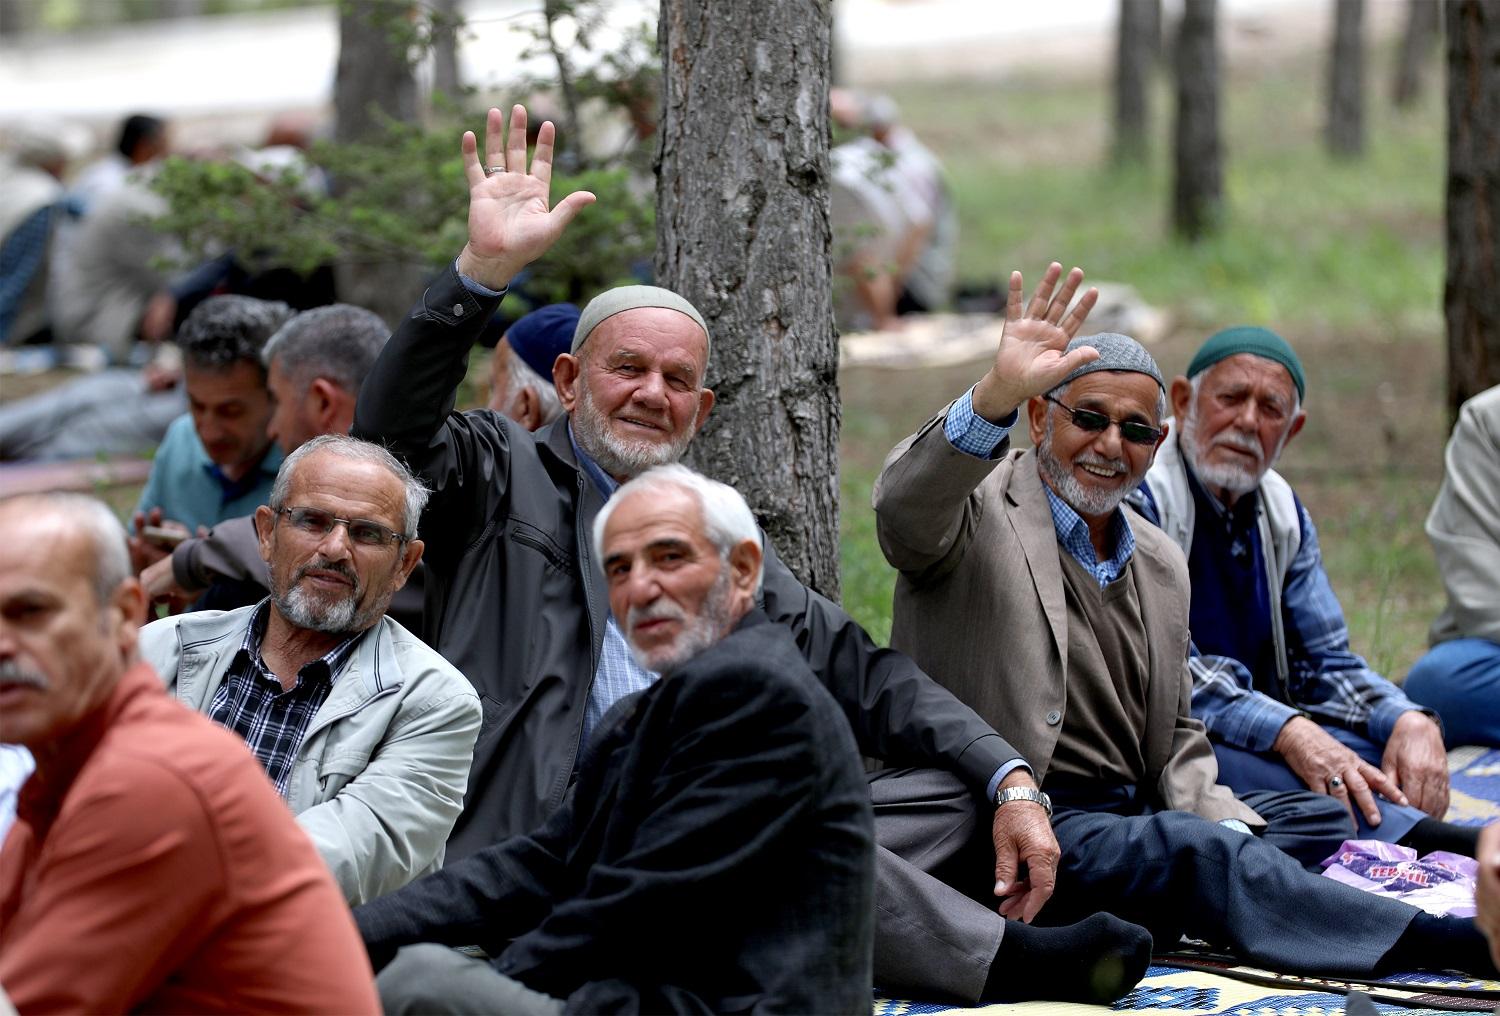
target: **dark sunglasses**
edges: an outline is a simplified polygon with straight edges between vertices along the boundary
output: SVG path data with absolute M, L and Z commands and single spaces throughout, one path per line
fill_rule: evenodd
M 406 537 L 376 522 L 359 519 L 351 520 L 338 517 L 329 512 L 319 509 L 305 507 L 283 508 L 275 509 L 277 516 L 286 516 L 293 529 L 313 537 L 322 538 L 332 531 L 335 525 L 341 524 L 346 527 L 350 540 L 355 544 L 368 547 L 384 547 L 394 543 L 406 543 Z
M 1135 421 L 1116 420 L 1102 413 L 1086 409 L 1077 409 L 1070 407 L 1048 394 L 1045 399 L 1055 404 L 1069 413 L 1073 424 L 1081 430 L 1092 433 L 1104 432 L 1112 423 L 1118 427 L 1122 438 L 1132 443 L 1147 446 L 1155 446 L 1162 437 L 1162 431 L 1147 424 Z

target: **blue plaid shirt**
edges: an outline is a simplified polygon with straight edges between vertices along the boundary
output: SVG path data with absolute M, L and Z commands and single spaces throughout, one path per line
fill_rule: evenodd
M 293 689 L 284 690 L 278 677 L 266 667 L 260 653 L 269 611 L 268 598 L 253 612 L 240 647 L 213 698 L 208 711 L 209 718 L 242 737 L 284 799 L 290 771 L 310 723 L 332 689 L 332 684 L 351 656 L 363 632 L 349 637 L 323 656 L 302 666 Z
M 599 722 L 615 703 L 632 693 L 649 687 L 658 680 L 660 675 L 641 666 L 636 660 L 614 618 L 611 614 L 607 619 L 599 663 L 591 685 L 586 705 L 580 746 L 586 745 Z M 591 459 L 577 444 L 569 423 L 569 434 L 575 455 L 581 467 L 607 502 L 620 485 Z
M 1190 667 L 1194 684 L 1192 710 L 1212 734 L 1229 744 L 1255 751 L 1269 751 L 1284 724 L 1303 711 L 1320 721 L 1362 732 L 1377 744 L 1386 742 L 1402 712 L 1422 709 L 1350 649 L 1346 620 L 1323 566 L 1316 531 L 1308 512 L 1298 501 L 1301 544 L 1284 578 L 1281 609 L 1288 656 L 1288 685 L 1292 702 L 1283 702 L 1259 690 L 1249 668 L 1234 658 L 1200 654 L 1193 646 Z M 1146 487 L 1141 510 L 1153 523 L 1160 517 Z M 1274 678 L 1260 687 L 1275 687 Z M 1258 531 L 1250 537 L 1258 542 Z
M 22 298 L 36 273 L 41 269 L 45 259 L 54 216 L 58 206 L 48 204 L 20 222 L 0 243 L 0 346 L 13 339 L 19 340 L 26 336 L 10 336 L 9 332 L 21 305 Z

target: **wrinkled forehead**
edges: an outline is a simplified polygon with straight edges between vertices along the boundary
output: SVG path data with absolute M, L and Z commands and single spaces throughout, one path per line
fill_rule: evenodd
M 607 557 L 610 552 L 647 545 L 658 540 L 677 540 L 695 542 L 706 539 L 703 515 L 697 498 L 687 490 L 672 485 L 661 485 L 630 491 L 612 510 L 603 531 L 604 552 Z
M 6 535 L 0 542 L 0 574 L 12 583 L 21 581 L 61 587 L 79 583 L 91 585 L 97 574 L 96 554 L 92 538 L 82 522 L 63 512 L 44 510 L 22 502 L 12 505 L 0 504 L 0 531 Z
M 401 480 L 382 464 L 372 460 L 353 458 L 319 450 L 295 463 L 288 484 L 287 504 L 291 506 L 319 507 L 336 513 L 355 512 L 350 517 L 366 518 L 399 527 L 404 510 L 405 490 Z
M 1250 386 L 1278 395 L 1290 405 L 1296 399 L 1296 384 L 1289 370 L 1283 363 L 1252 353 L 1246 352 L 1229 356 L 1208 368 L 1201 376 L 1203 387 L 1215 391 L 1228 388 Z
M 1161 390 L 1152 377 L 1135 371 L 1118 371 L 1104 370 L 1082 375 L 1070 383 L 1060 398 L 1074 409 L 1090 409 L 1123 419 L 1139 419 L 1157 422 L 1160 405 Z
M 687 353 L 701 372 L 707 368 L 708 340 L 703 328 L 687 315 L 669 308 L 643 307 L 622 311 L 603 320 L 589 335 L 579 350 L 582 355 L 592 350 L 596 355 L 609 355 L 624 346 L 661 355 Z

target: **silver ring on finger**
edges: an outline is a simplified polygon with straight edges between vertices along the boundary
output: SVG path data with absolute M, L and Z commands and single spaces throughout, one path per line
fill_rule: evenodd
M 486 175 L 488 176 L 506 172 L 506 168 L 503 166 L 490 166 L 486 168 Z
M 1343 787 L 1344 781 L 1340 775 L 1335 774 L 1328 779 L 1327 784 L 1331 790 L 1337 790 Z

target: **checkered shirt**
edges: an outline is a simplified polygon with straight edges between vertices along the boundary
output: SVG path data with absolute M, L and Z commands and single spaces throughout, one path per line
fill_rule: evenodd
M 265 666 L 260 650 L 268 618 L 269 600 L 263 600 L 252 614 L 243 639 L 222 684 L 215 693 L 208 711 L 209 718 L 242 737 L 284 799 L 292 766 L 311 721 L 331 691 L 333 682 L 346 664 L 363 633 L 351 636 L 320 658 L 302 666 L 293 689 L 283 690 L 280 680 Z

